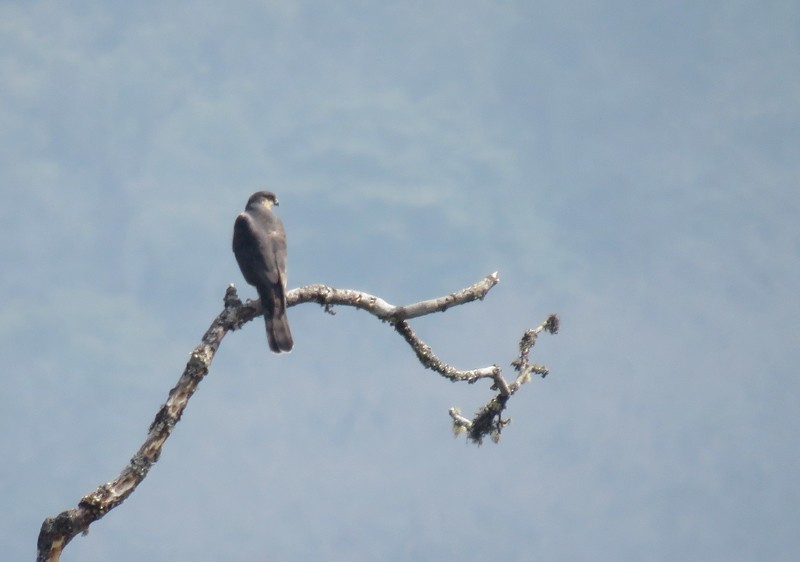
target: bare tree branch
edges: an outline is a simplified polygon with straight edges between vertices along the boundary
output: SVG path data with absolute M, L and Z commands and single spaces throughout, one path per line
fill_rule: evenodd
M 515 380 L 509 384 L 502 376 L 501 371 L 498 366 L 493 374 L 494 382 L 491 389 L 499 391 L 485 406 L 480 409 L 472 421 L 461 416 L 461 411 L 457 408 L 450 408 L 449 413 L 453 421 L 453 430 L 456 435 L 466 431 L 469 438 L 480 445 L 484 437 L 489 435 L 495 443 L 499 441 L 503 428 L 511 422 L 510 418 L 502 420 L 502 414 L 506 407 L 509 398 L 520 389 L 523 384 L 530 382 L 532 374 L 536 374 L 544 378 L 550 372 L 545 366 L 529 363 L 529 355 L 539 335 L 543 330 L 555 335 L 559 328 L 559 320 L 556 314 L 551 314 L 539 327 L 525 331 L 520 341 L 520 355 L 511 363 L 518 374 Z
M 338 289 L 322 285 L 311 285 L 291 290 L 287 294 L 287 300 L 288 306 L 309 302 L 316 302 L 324 306 L 329 310 L 332 305 L 342 305 L 355 307 L 366 311 L 382 320 L 392 322 L 411 319 L 437 312 L 443 312 L 452 307 L 478 300 L 482 300 L 485 296 L 499 281 L 497 271 L 471 286 L 449 295 L 405 306 L 393 306 L 382 299 L 364 292 L 347 289 Z
M 500 417 L 509 399 L 534 373 L 544 377 L 548 372 L 545 367 L 530 363 L 528 357 L 539 333 L 546 331 L 557 333 L 559 320 L 553 314 L 539 327 L 526 331 L 521 340 L 519 357 L 511 363 L 518 374 L 514 383 L 507 383 L 497 365 L 466 371 L 458 370 L 439 359 L 428 346 L 413 331 L 406 320 L 438 312 L 443 312 L 452 307 L 481 299 L 500 281 L 495 272 L 472 286 L 446 296 L 405 306 L 394 306 L 380 298 L 360 291 L 333 288 L 323 285 L 312 285 L 291 290 L 286 294 L 288 306 L 311 302 L 319 302 L 330 314 L 334 305 L 357 307 L 392 325 L 413 349 L 422 365 L 453 381 L 473 383 L 482 378 L 493 379 L 492 389 L 498 393 L 470 420 L 462 416 L 457 408 L 450 408 L 454 431 L 458 433 L 466 431 L 469 439 L 479 444 L 487 434 L 496 442 L 502 430 L 511 420 Z M 45 519 L 40 530 L 37 546 L 37 562 L 57 562 L 65 546 L 78 534 L 87 533 L 90 524 L 100 519 L 124 501 L 144 479 L 154 463 L 158 461 L 163 446 L 203 378 L 208 374 L 211 362 L 222 340 L 229 331 L 238 329 L 263 312 L 259 301 L 241 302 L 234 286 L 230 284 L 225 294 L 223 311 L 216 317 L 198 345 L 193 351 L 181 377 L 156 415 L 143 444 L 117 478 L 102 485 L 81 499 L 77 507 Z

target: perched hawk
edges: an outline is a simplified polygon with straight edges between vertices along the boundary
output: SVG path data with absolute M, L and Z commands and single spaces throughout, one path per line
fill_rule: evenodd
M 286 301 L 285 297 L 287 248 L 285 231 L 282 222 L 272 211 L 272 207 L 278 205 L 278 200 L 274 193 L 267 191 L 259 191 L 250 196 L 244 211 L 237 216 L 234 227 L 232 248 L 240 269 L 246 281 L 255 287 L 262 303 L 269 347 L 274 353 L 289 352 L 293 347 L 293 341 L 286 314 Z

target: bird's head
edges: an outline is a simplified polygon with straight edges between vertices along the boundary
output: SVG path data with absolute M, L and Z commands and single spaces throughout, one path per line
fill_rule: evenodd
M 279 205 L 278 199 L 274 193 L 270 191 L 259 191 L 252 194 L 248 200 L 246 208 L 253 208 L 257 206 L 262 205 L 269 209 Z

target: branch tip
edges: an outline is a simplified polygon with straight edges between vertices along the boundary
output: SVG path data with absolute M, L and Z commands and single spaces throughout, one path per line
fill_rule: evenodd
M 545 330 L 552 334 L 557 334 L 559 330 L 560 322 L 559 317 L 555 314 L 551 314 L 545 322 L 544 327 Z
M 223 300 L 225 308 L 228 309 L 240 307 L 242 304 L 240 299 L 239 299 L 237 290 L 234 284 L 232 282 L 227 288 Z

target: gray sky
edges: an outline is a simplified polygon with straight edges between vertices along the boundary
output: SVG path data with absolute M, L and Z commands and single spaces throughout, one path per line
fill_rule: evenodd
M 229 248 L 233 220 L 253 190 L 269 187 L 278 193 L 289 239 L 290 286 L 321 283 L 369 291 L 397 304 L 448 294 L 498 269 L 502 281 L 485 300 L 412 325 L 444 359 L 463 369 L 510 362 L 522 331 L 558 311 L 564 324 L 558 337 L 541 337 L 534 354 L 553 374 L 528 386 L 510 402 L 511 424 L 499 445 L 470 446 L 450 435 L 448 407 L 474 411 L 491 395 L 487 384 L 460 387 L 422 369 L 397 334 L 365 314 L 341 308 L 333 318 L 311 304 L 289 310 L 296 346 L 290 356 L 269 355 L 260 320 L 229 336 L 156 466 L 131 498 L 67 547 L 64 560 L 616 560 L 794 560 L 800 546 L 798 397 L 800 241 L 800 6 L 795 2 L 463 2 L 5 2 L 0 5 L 0 284 L 0 351 L 6 369 L 1 401 L 0 540 L 8 560 L 32 559 L 42 519 L 68 508 L 127 464 L 204 330 L 219 311 L 228 282 L 250 297 Z

